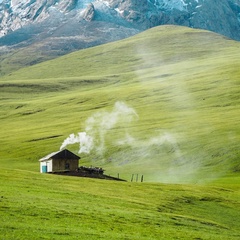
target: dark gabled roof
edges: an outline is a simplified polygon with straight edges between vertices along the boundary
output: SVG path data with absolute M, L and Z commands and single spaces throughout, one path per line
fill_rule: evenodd
M 66 149 L 62 150 L 59 151 L 55 152 L 54 152 L 40 159 L 39 161 L 46 161 L 50 159 L 67 159 L 76 160 L 74 159 L 79 160 L 80 158 L 80 157 L 70 151 Z

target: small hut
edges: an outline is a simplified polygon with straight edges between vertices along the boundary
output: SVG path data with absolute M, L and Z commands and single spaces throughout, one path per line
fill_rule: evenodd
M 78 169 L 80 157 L 76 155 L 70 151 L 66 149 L 56 152 L 54 152 L 44 157 L 39 160 L 40 164 L 40 172 L 43 173 L 63 172 L 66 171 L 74 171 L 77 169 Z

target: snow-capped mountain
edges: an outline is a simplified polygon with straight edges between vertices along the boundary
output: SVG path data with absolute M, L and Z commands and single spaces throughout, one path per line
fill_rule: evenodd
M 41 57 L 45 55 L 53 57 L 58 56 L 76 50 L 127 37 L 152 27 L 165 24 L 172 24 L 204 29 L 219 33 L 233 39 L 240 40 L 240 0 L 94 0 L 24 0 L 0 0 L 0 53 L 8 52 L 17 48 L 32 47 L 31 52 L 41 52 Z M 34 59 L 34 63 L 42 60 L 40 59 Z
M 92 13 L 91 18 L 87 17 L 88 21 L 101 20 L 113 23 L 125 22 L 125 25 L 140 29 L 146 29 L 150 27 L 165 24 L 174 24 L 183 25 L 195 28 L 201 28 L 217 32 L 227 36 L 231 38 L 240 39 L 240 0 L 98 0 L 94 1 L 88 0 L 28 0 L 24 1 L 16 0 L 0 0 L 0 36 L 3 36 L 24 26 L 36 23 L 42 22 L 47 19 L 52 18 L 59 18 L 60 22 L 62 15 L 69 18 L 84 18 L 84 9 L 89 8 L 89 4 L 91 4 Z

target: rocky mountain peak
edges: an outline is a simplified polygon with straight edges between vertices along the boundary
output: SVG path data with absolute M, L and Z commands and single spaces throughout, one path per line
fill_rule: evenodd
M 93 15 L 98 15 L 97 21 L 101 20 L 119 24 L 120 23 L 131 24 L 132 27 L 140 29 L 146 29 L 150 27 L 165 24 L 172 24 L 183 25 L 195 28 L 201 28 L 217 32 L 235 39 L 240 39 L 240 0 L 224 0 L 226 1 L 210 0 L 207 1 L 203 0 L 97 0 L 93 1 L 89 0 L 28 0 L 24 1 L 16 0 L 0 0 L 0 37 L 16 30 L 30 24 L 42 22 L 50 17 L 55 18 L 61 14 L 67 15 L 68 14 L 72 15 L 84 11 L 83 18 L 88 21 L 93 19 Z

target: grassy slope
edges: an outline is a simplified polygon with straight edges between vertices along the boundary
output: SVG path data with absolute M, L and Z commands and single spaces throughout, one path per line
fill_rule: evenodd
M 29 171 L 11 170 L 1 169 L 0 179 L 4 183 L 1 187 L 0 209 L 1 215 L 0 238 L 5 239 L 112 239 L 189 239 L 239 239 L 240 235 L 239 229 L 240 225 L 239 190 L 237 186 L 224 184 L 213 186 L 179 185 L 171 185 L 143 183 L 127 183 L 56 176 L 57 175 L 43 175 Z
M 2 185 L 1 190 L 0 208 L 2 221 L 1 237 L 8 239 L 76 239 L 81 238 L 95 239 L 239 239 L 239 146 L 239 80 L 240 72 L 239 43 L 225 39 L 218 35 L 204 31 L 172 26 L 165 26 L 153 29 L 129 39 L 85 50 L 15 72 L 8 76 L 0 79 L 0 100 L 1 146 L 0 173 Z M 58 150 L 63 140 L 72 132 L 76 133 L 85 129 L 85 120 L 101 110 L 111 111 L 116 101 L 123 101 L 137 112 L 138 118 L 127 124 L 123 119 L 112 129 L 108 130 L 105 139 L 105 153 L 94 152 L 90 155 L 82 155 L 82 161 L 87 164 L 101 165 L 111 174 L 117 174 L 129 180 L 133 173 L 144 174 L 145 181 L 155 181 L 181 183 L 207 182 L 211 180 L 211 185 L 170 185 L 143 183 L 120 183 L 43 175 L 38 174 L 38 159 L 51 152 Z M 124 137 L 126 133 L 135 139 L 130 146 L 115 144 Z M 74 145 L 69 148 L 77 153 L 78 146 Z
M 0 76 L 2 76 L 9 73 L 13 71 L 15 71 L 24 67 L 27 65 L 29 66 L 40 62 L 46 61 L 55 57 L 48 57 L 44 56 L 41 52 L 37 52 L 37 53 L 30 47 L 27 48 L 19 49 L 12 52 L 4 52 L 0 57 Z M 21 59 L 21 61 L 18 60 Z
M 111 111 L 116 101 L 123 101 L 137 112 L 139 119 L 134 119 L 130 125 L 122 121 L 113 129 L 106 131 L 105 140 L 105 150 L 104 154 L 93 153 L 89 156 L 82 155 L 84 161 L 99 160 L 107 168 L 115 173 L 118 171 L 129 176 L 133 173 L 145 174 L 148 181 L 157 180 L 168 182 L 198 181 L 214 175 L 218 176 L 230 171 L 235 171 L 239 169 L 239 149 L 238 145 L 240 134 L 238 123 L 239 119 L 239 43 L 225 39 L 218 35 L 209 32 L 169 26 L 155 28 L 130 39 L 85 50 L 15 72 L 4 78 L 0 81 L 1 93 L 1 125 L 5 127 L 1 131 L 1 146 L 2 164 L 7 164 L 9 158 L 18 167 L 38 170 L 38 158 L 53 151 L 58 150 L 62 142 L 69 134 L 84 131 L 86 119 L 102 110 Z M 124 138 L 126 133 L 135 139 L 130 146 L 116 145 L 115 143 Z M 79 146 L 72 146 L 72 150 L 77 151 Z

